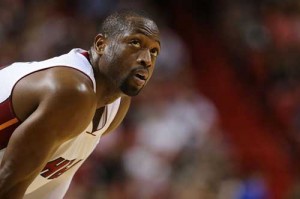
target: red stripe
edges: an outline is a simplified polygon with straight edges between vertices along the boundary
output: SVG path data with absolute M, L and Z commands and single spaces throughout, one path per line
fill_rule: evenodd
M 91 64 L 89 56 L 89 52 L 87 51 L 83 52 L 80 53 L 89 61 L 90 65 Z
M 82 56 L 83 54 L 89 61 L 89 55 L 88 51 L 84 51 L 86 52 L 81 52 Z
M 6 128 L 7 128 L 12 125 L 18 122 L 19 120 L 17 118 L 13 118 L 15 119 L 12 119 L 2 124 L 0 124 L 0 131 Z
M 12 125 L 8 127 L 3 130 L 0 131 L 0 150 L 7 147 L 9 140 L 15 129 L 19 126 L 20 122 L 17 123 Z
M 0 103 L 0 124 L 3 124 L 15 118 L 17 118 L 16 117 L 12 109 L 10 97 L 4 101 L 5 102 Z M 0 131 L 0 150 L 6 147 L 12 134 L 16 128 L 20 125 L 21 122 L 19 120 L 18 122 L 11 125 L 1 130 Z
M 15 116 L 15 115 L 11 108 L 11 102 L 10 98 L 7 98 L 5 101 L 0 103 L 0 124 L 2 124 L 16 117 Z

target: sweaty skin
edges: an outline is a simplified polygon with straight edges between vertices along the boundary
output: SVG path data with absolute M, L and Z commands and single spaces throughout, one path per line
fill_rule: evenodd
M 0 198 L 11 199 L 19 199 L 23 197 L 27 188 L 43 168 L 49 159 L 60 145 L 81 133 L 93 119 L 96 111 L 120 97 L 121 101 L 119 110 L 113 122 L 105 133 L 112 131 L 119 125 L 127 113 L 130 103 L 130 97 L 137 95 L 147 83 L 152 75 L 154 69 L 156 58 L 160 48 L 158 27 L 150 20 L 136 17 L 131 19 L 133 23 L 117 37 L 108 37 L 104 34 L 97 35 L 89 52 L 96 80 L 96 94 L 93 89 L 93 85 L 89 78 L 77 71 L 66 67 L 56 67 L 33 73 L 20 80 L 15 87 L 12 100 L 15 113 L 21 119 L 22 123 L 14 132 L 11 137 L 0 166 Z

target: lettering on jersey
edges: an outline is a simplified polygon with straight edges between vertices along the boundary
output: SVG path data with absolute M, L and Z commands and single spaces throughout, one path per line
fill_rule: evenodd
M 68 160 L 61 157 L 47 163 L 43 170 L 41 171 L 40 175 L 45 178 L 50 179 L 54 179 L 58 177 L 70 169 L 77 164 L 83 160 L 81 159 L 77 160 L 77 159 Z

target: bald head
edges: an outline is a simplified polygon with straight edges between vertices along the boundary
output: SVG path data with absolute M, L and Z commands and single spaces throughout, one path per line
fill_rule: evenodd
M 158 28 L 154 21 L 144 13 L 142 12 L 138 12 L 130 10 L 122 10 L 124 11 L 119 11 L 112 14 L 107 17 L 103 22 L 101 26 L 100 31 L 101 33 L 106 35 L 109 37 L 113 37 L 131 29 L 135 29 L 145 25 L 150 29 L 157 34 L 159 33 Z

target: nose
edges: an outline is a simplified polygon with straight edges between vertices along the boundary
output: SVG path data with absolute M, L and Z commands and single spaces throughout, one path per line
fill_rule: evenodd
M 147 67 L 151 67 L 152 63 L 150 51 L 147 49 L 145 49 L 141 51 L 139 55 L 137 60 L 138 64 L 142 65 L 143 66 L 149 68 Z

